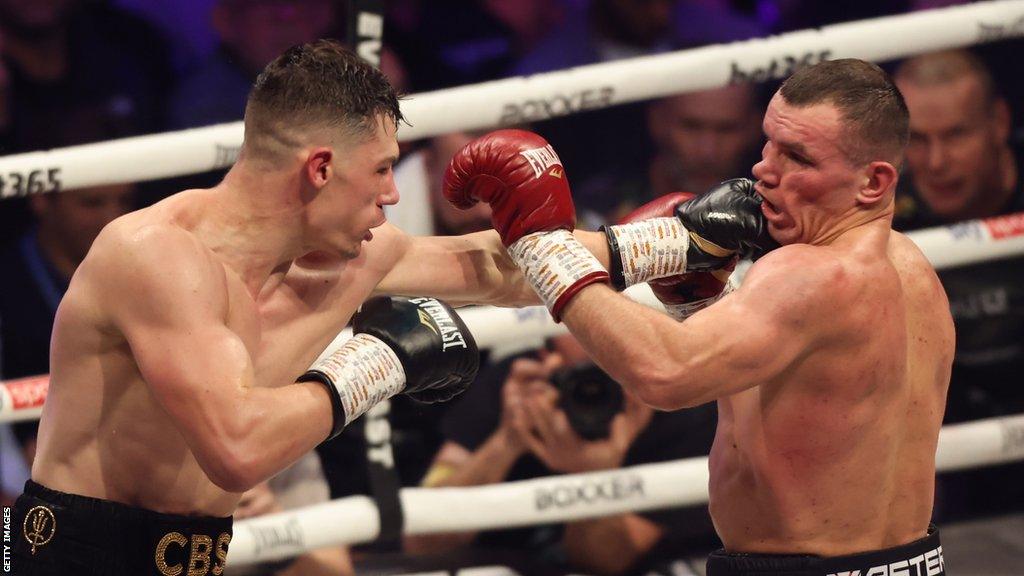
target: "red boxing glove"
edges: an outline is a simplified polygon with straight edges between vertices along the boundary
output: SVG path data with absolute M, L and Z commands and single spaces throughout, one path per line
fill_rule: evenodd
M 729 277 L 735 266 L 735 258 L 729 264 L 720 270 L 709 272 L 701 271 L 683 273 L 667 277 L 648 280 L 648 283 L 656 297 L 663 303 L 671 316 L 680 321 L 724 296 Z M 656 218 L 673 217 L 677 206 L 697 196 L 692 193 L 676 192 L 664 195 L 641 206 L 621 219 L 618 224 L 627 224 Z M 613 259 L 619 255 L 613 250 Z
M 561 310 L 580 289 L 594 282 L 608 282 L 608 273 L 599 262 L 572 234 L 575 223 L 575 212 L 564 169 L 555 151 L 542 137 L 527 131 L 508 129 L 492 132 L 469 143 L 453 157 L 444 175 L 443 194 L 456 207 L 467 208 L 480 201 L 492 206 L 492 222 L 511 258 L 523 272 L 527 280 L 548 307 L 556 321 L 560 319 Z
M 674 192 L 665 194 L 646 203 L 635 209 L 619 220 L 618 224 L 626 224 L 654 218 L 675 216 L 675 210 L 678 205 L 688 201 L 696 197 L 696 194 L 687 192 Z
M 558 156 L 545 139 L 531 132 L 513 129 L 505 129 L 492 132 L 469 143 L 453 157 L 444 175 L 443 194 L 455 206 L 466 209 L 480 201 L 492 206 L 492 224 L 499 233 L 505 246 L 509 246 L 523 236 L 531 233 L 563 229 L 572 231 L 575 225 L 575 212 L 566 176 Z

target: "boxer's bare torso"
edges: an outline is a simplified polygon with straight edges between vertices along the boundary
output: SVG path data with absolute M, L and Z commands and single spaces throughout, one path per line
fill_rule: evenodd
M 895 546 L 923 537 L 930 518 L 934 487 L 934 454 L 946 396 L 954 335 L 945 295 L 930 265 L 912 242 L 876 222 L 828 247 L 796 245 L 771 254 L 752 268 L 744 289 L 761 280 L 775 289 L 762 295 L 766 305 L 777 298 L 807 299 L 798 333 L 811 337 L 816 345 L 772 381 L 719 399 L 719 426 L 710 459 L 711 514 L 726 549 L 733 552 L 837 555 Z
M 221 464 L 202 460 L 208 438 L 233 434 L 240 449 L 234 456 L 289 463 L 325 438 L 330 426 L 330 401 L 319 383 L 292 384 L 343 327 L 362 301 L 374 293 L 430 293 L 458 300 L 533 300 L 526 286 L 508 280 L 514 269 L 506 264 L 501 271 L 489 262 L 504 257 L 495 233 L 484 233 L 465 237 L 413 239 L 387 224 L 374 229 L 374 236 L 354 259 L 315 259 L 307 257 L 275 267 L 263 284 L 246 277 L 236 257 L 237 250 L 205 221 L 204 210 L 213 203 L 212 190 L 192 190 L 126 216 L 109 225 L 75 275 L 58 312 L 52 342 L 50 387 L 42 421 L 33 479 L 49 488 L 169 513 L 224 516 L 232 513 L 243 489 L 228 489 L 209 474 Z M 148 317 L 147 307 L 173 307 L 175 315 L 187 315 L 198 307 L 209 313 L 209 321 L 194 328 L 221 330 L 235 347 L 229 354 L 210 354 L 201 337 L 177 334 L 161 350 L 160 332 L 147 334 L 147 351 L 133 349 L 125 333 L 136 330 L 122 310 L 134 301 L 134 316 Z M 204 431 L 204 426 L 224 426 L 217 418 L 174 413 L 212 409 L 211 414 L 243 409 L 223 391 L 241 386 L 232 369 L 249 374 L 252 388 L 295 387 L 294 394 L 251 404 L 246 429 Z M 292 425 L 271 433 L 264 424 L 269 413 L 293 411 Z M 162 280 L 191 273 L 184 292 L 162 293 Z M 200 381 L 185 392 L 177 388 L 175 380 Z M 144 378 L 142 364 L 156 377 Z M 178 360 L 163 361 L 162 353 Z
M 241 495 L 218 488 L 201 469 L 186 440 L 141 375 L 137 361 L 113 310 L 132 291 L 148 289 L 144 282 L 134 285 L 122 282 L 132 274 L 113 268 L 133 265 L 119 252 L 126 241 L 148 242 L 143 255 L 175 265 L 182 256 L 167 255 L 160 243 L 169 234 L 193 240 L 202 261 L 202 276 L 196 281 L 215 284 L 214 297 L 180 302 L 180 306 L 213 306 L 223 318 L 226 328 L 236 334 L 252 359 L 256 386 L 287 385 L 306 368 L 344 324 L 379 279 L 362 265 L 365 257 L 341 264 L 336 262 L 312 269 L 296 264 L 276 270 L 260 291 L 253 295 L 241 277 L 221 255 L 208 247 L 198 210 L 210 191 L 189 191 L 121 219 L 105 231 L 75 277 L 56 315 L 51 358 L 51 382 L 32 477 L 47 487 L 172 513 L 230 514 Z M 210 386 L 232 384 L 211 381 Z

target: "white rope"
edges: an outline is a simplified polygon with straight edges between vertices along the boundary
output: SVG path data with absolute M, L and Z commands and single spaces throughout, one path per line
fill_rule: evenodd
M 966 221 L 951 225 L 918 230 L 907 233 L 909 238 L 914 241 L 935 268 L 939 270 L 1017 256 L 1024 254 L 1024 212 L 982 219 Z
M 543 74 L 513 78 L 413 95 L 401 105 L 412 126 L 400 129 L 400 140 L 413 140 L 460 130 L 488 128 L 537 120 L 685 92 L 708 89 L 742 81 L 759 81 L 785 77 L 795 65 L 846 57 L 883 61 L 940 49 L 958 47 L 1024 35 L 1024 0 L 997 0 L 840 24 L 771 37 L 587 66 Z M 58 182 L 63 189 L 148 180 L 195 173 L 229 166 L 235 159 L 242 140 L 242 122 L 9 156 L 0 158 L 0 176 L 5 181 L 0 197 L 53 190 Z
M 944 269 L 1024 254 L 1024 212 L 985 219 L 967 221 L 948 226 L 925 229 L 908 233 L 908 237 L 917 244 L 936 269 Z M 483 306 L 461 308 L 459 311 L 481 349 L 485 349 L 520 344 L 525 348 L 548 337 L 566 333 L 565 326 L 554 322 L 544 307 L 506 308 Z M 39 417 L 45 397 L 48 377 L 43 376 L 0 382 L 0 423 L 35 419 Z M 656 309 L 665 309 L 644 284 L 629 288 L 625 294 L 634 300 Z M 351 329 L 343 329 L 319 357 L 323 358 L 333 352 L 352 336 Z
M 464 488 L 402 488 L 400 493 L 405 519 L 405 534 L 420 534 L 497 529 L 564 522 L 610 515 L 700 504 L 707 502 L 709 475 L 707 457 L 701 457 L 593 473 L 547 477 L 530 480 Z M 230 565 L 243 565 L 292 557 L 319 547 L 366 542 L 376 537 L 379 524 L 379 514 L 368 497 L 356 496 L 286 512 L 236 522 L 228 559 Z M 945 426 L 940 432 L 936 461 L 937 471 L 945 472 L 1024 459 L 1024 415 Z

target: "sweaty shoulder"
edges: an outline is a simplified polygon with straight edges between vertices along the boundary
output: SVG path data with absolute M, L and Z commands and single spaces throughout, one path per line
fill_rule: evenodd
M 931 333 L 944 335 L 949 342 L 948 347 L 952 348 L 953 334 L 953 322 L 946 293 L 933 267 L 916 244 L 903 234 L 893 231 L 890 237 L 888 255 L 900 278 L 901 285 L 911 312 L 917 312 L 911 318 L 922 324 L 929 324 L 924 330 Z
M 935 270 L 917 245 L 906 236 L 898 232 L 893 231 L 890 237 L 888 253 L 890 260 L 899 273 L 905 291 L 917 293 L 917 295 L 926 295 L 940 299 L 942 305 L 948 307 L 948 302 L 943 288 Z
M 743 288 L 757 294 L 759 298 L 802 308 L 808 313 L 830 306 L 850 292 L 856 290 L 855 279 L 848 266 L 832 249 L 804 244 L 794 244 L 781 247 L 767 254 L 752 266 L 744 279 Z
M 192 233 L 173 223 L 151 220 L 136 212 L 116 220 L 106 227 L 97 238 L 82 266 L 83 279 L 90 287 L 101 288 L 96 294 L 100 301 L 109 304 L 111 310 L 128 309 L 134 304 L 151 306 L 183 304 L 172 300 L 187 297 L 202 302 L 216 311 L 227 311 L 226 282 L 224 268 L 209 249 Z

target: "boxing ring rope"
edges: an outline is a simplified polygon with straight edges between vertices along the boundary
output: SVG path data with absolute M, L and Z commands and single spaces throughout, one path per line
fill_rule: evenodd
M 510 528 L 563 522 L 630 512 L 637 512 L 706 503 L 708 496 L 708 458 L 701 457 L 654 464 L 642 465 L 602 472 L 557 476 L 467 488 L 404 488 L 400 491 L 407 535 Z M 320 547 L 368 542 L 376 538 L 380 522 L 377 510 L 369 497 L 354 496 L 312 506 L 236 522 L 228 558 L 230 565 L 244 565 L 292 557 Z M 940 432 L 936 463 L 938 471 L 945 472 L 1024 459 L 1024 415 L 945 426 Z
M 399 130 L 399 140 L 413 140 L 461 130 L 478 129 L 528 122 L 679 93 L 720 87 L 735 82 L 757 82 L 785 77 L 795 66 L 849 56 L 880 62 L 941 49 L 959 47 L 1024 35 L 1024 0 L 995 0 L 991 1 L 845 23 L 769 37 L 593 65 L 525 77 L 512 78 L 412 95 L 401 107 L 412 126 Z M 238 122 L 16 155 L 0 158 L 0 198 L 107 184 L 153 180 L 229 167 L 235 160 L 242 142 L 242 122 Z

